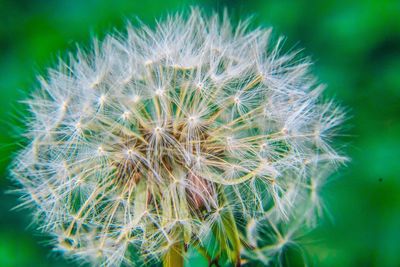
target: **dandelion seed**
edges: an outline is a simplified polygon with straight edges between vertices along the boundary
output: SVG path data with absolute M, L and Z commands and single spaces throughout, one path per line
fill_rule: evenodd
M 99 154 L 99 155 L 103 155 L 104 154 L 104 150 L 102 146 L 99 146 L 97 150 Z
M 136 95 L 135 94 L 132 98 L 132 99 L 134 103 L 138 103 L 140 100 L 140 96 Z
M 124 120 L 128 120 L 131 114 L 129 111 L 124 111 L 124 112 L 121 116 L 122 119 Z
M 99 98 L 98 102 L 100 107 L 104 106 L 105 103 L 107 99 L 106 95 L 101 95 Z

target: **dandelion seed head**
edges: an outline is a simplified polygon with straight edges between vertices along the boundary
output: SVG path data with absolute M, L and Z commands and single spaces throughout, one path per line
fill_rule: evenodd
M 24 205 L 32 207 L 43 231 L 53 235 L 56 249 L 68 256 L 105 266 L 116 266 L 132 262 L 132 251 L 137 251 L 144 261 L 160 261 L 170 248 L 181 242 L 187 246 L 208 243 L 211 228 L 232 238 L 232 229 L 236 229 L 250 246 L 243 246 L 241 257 L 266 263 L 295 241 L 296 232 L 305 221 L 312 225 L 324 208 L 318 192 L 329 173 L 326 169 L 332 169 L 345 159 L 332 147 L 331 142 L 344 118 L 342 110 L 331 102 L 325 103 L 320 96 L 323 90 L 309 71 L 309 59 L 299 60 L 296 52 L 281 54 L 281 38 L 275 43 L 270 39 L 271 29 L 250 29 L 247 21 L 233 26 L 227 15 L 207 17 L 194 7 L 187 18 L 179 14 L 168 18 L 153 29 L 143 25 L 139 27 L 128 26 L 125 37 L 109 35 L 102 42 L 94 41 L 92 51 L 85 53 L 80 50 L 69 62 L 61 62 L 57 69 L 50 70 L 47 78 L 41 80 L 41 86 L 27 102 L 32 116 L 27 121 L 28 145 L 17 155 L 12 168 L 13 178 L 18 182 Z M 270 236 L 267 243 L 259 237 Z

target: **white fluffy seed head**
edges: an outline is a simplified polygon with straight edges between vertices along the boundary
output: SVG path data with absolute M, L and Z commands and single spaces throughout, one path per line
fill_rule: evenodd
M 54 235 L 57 249 L 73 257 L 111 266 L 132 261 L 132 251 L 138 251 L 145 260 L 160 259 L 172 245 L 180 242 L 188 245 L 205 244 L 209 238 L 209 230 L 222 225 L 221 232 L 231 236 L 225 218 L 227 211 L 234 216 L 237 231 L 249 246 L 243 246 L 242 257 L 266 263 L 281 251 L 283 246 L 292 242 L 293 233 L 303 221 L 314 222 L 322 207 L 318 192 L 329 170 L 344 160 L 329 144 L 344 116 L 332 102 L 324 103 L 319 96 L 322 90 L 308 71 L 309 61 L 294 61 L 296 54 L 279 54 L 280 43 L 271 43 L 270 29 L 247 30 L 247 22 L 233 27 L 226 15 L 221 19 L 217 14 L 207 18 L 194 8 L 186 20 L 180 15 L 170 17 L 155 28 L 129 26 L 125 37 L 108 35 L 102 43 L 95 42 L 91 53 L 80 52 L 67 63 L 61 63 L 58 69 L 52 70 L 28 102 L 32 116 L 28 122 L 29 145 L 16 156 L 12 174 L 19 185 L 26 205 L 34 205 L 41 229 Z M 257 233 L 270 236 L 271 244 L 264 244 Z

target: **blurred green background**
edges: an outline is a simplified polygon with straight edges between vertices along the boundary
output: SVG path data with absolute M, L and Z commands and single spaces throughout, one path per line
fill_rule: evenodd
M 65 50 L 74 51 L 76 42 L 87 46 L 93 36 L 101 37 L 114 28 L 123 30 L 126 20 L 138 17 L 145 23 L 154 24 L 154 19 L 167 14 L 187 9 L 190 4 L 199 5 L 207 11 L 229 9 L 235 19 L 254 16 L 254 25 L 274 26 L 276 35 L 281 34 L 287 36 L 286 47 L 305 48 L 304 54 L 312 56 L 315 63 L 314 72 L 322 82 L 328 84 L 327 95 L 333 96 L 350 111 L 345 151 L 353 160 L 327 184 L 324 194 L 333 219 L 325 219 L 319 228 L 310 233 L 304 245 L 312 256 L 314 266 L 336 267 L 361 266 L 400 267 L 400 6 L 400 1 L 337 0 L 333 1 L 273 1 L 261 0 L 233 1 L 131 0 L 95 1 L 68 0 L 64 1 L 26 0 L 2 0 L 0 4 L 0 206 L 0 266 L 74 266 L 59 257 L 49 255 L 50 248 L 45 245 L 46 239 L 26 227 L 32 222 L 26 211 L 9 211 L 17 202 L 16 197 L 3 193 L 11 187 L 11 183 L 7 178 L 7 166 L 14 151 L 18 150 L 12 124 L 19 108 L 18 102 L 35 86 L 35 76 L 40 73 L 45 75 L 45 69 L 55 63 L 58 56 L 65 55 Z M 203 266 L 200 260 L 190 266 Z

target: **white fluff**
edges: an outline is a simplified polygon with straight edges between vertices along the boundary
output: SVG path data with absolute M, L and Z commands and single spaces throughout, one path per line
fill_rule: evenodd
M 128 26 L 127 35 L 109 35 L 101 42 L 95 41 L 91 53 L 79 52 L 66 63 L 61 62 L 58 69 L 50 70 L 48 77 L 40 79 L 40 87 L 27 102 L 32 116 L 27 121 L 29 143 L 15 159 L 12 171 L 14 179 L 19 183 L 24 205 L 31 206 L 42 230 L 53 235 L 56 249 L 70 256 L 104 266 L 115 266 L 133 261 L 131 251 L 136 249 L 145 260 L 159 260 L 173 243 L 182 242 L 188 245 L 206 244 L 213 225 L 224 223 L 222 215 L 225 210 L 233 213 L 237 224 L 246 224 L 239 234 L 251 247 L 242 247 L 242 257 L 267 263 L 282 251 L 284 245 L 294 242 L 293 235 L 303 222 L 315 222 L 315 214 L 320 214 L 322 206 L 318 191 L 330 170 L 344 159 L 329 144 L 345 115 L 331 102 L 325 103 L 320 99 L 322 88 L 309 73 L 309 60 L 298 60 L 296 53 L 280 54 L 281 40 L 273 44 L 270 29 L 248 30 L 248 21 L 232 26 L 227 15 L 206 17 L 197 9 L 193 9 L 186 20 L 184 15 L 171 16 L 152 29 L 143 25 L 139 28 Z M 274 236 L 275 244 L 264 244 L 258 235 L 264 228 L 271 229 L 266 234 Z

